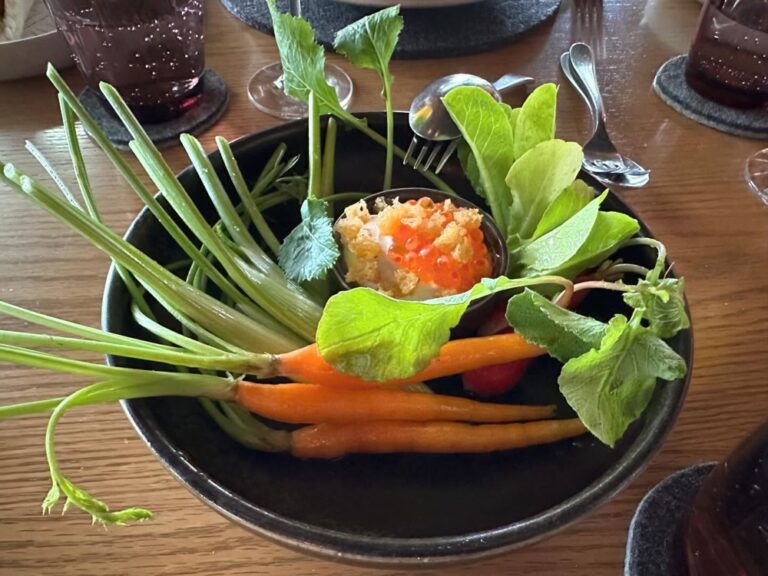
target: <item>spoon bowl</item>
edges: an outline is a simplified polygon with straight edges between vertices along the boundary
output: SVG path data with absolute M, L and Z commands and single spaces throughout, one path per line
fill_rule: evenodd
M 436 165 L 435 174 L 439 173 L 458 146 L 460 131 L 453 121 L 444 105 L 442 98 L 453 89 L 462 86 L 478 86 L 487 92 L 500 103 L 502 93 L 515 87 L 531 83 L 534 79 L 530 77 L 513 74 L 506 74 L 492 83 L 476 75 L 461 73 L 445 76 L 434 81 L 420 92 L 413 100 L 409 113 L 409 124 L 414 134 L 402 163 L 407 164 L 409 160 L 414 157 L 413 168 L 427 170 L 438 157 L 438 154 L 443 153 Z
M 477 86 L 486 91 L 498 101 L 502 100 L 502 93 L 515 87 L 531 83 L 534 79 L 530 77 L 513 74 L 507 74 L 492 83 L 485 79 L 475 75 L 462 73 L 458 73 L 439 78 L 427 86 L 413 99 L 409 113 L 409 123 L 412 130 L 416 135 L 424 139 L 438 142 L 456 139 L 460 136 L 460 131 L 451 118 L 442 101 L 442 97 L 455 88 L 462 86 Z

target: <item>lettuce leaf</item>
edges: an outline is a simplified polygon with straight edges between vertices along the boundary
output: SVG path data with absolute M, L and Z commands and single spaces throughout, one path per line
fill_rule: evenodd
M 575 143 L 555 139 L 542 142 L 530 149 L 512 165 L 505 179 L 510 191 L 512 200 L 508 217 L 508 243 L 512 249 L 524 240 L 531 239 L 548 207 L 565 189 L 572 185 L 581 168 L 583 153 L 581 147 Z
M 514 116 L 514 138 L 513 149 L 515 158 L 520 158 L 529 150 L 542 142 L 553 139 L 555 135 L 556 121 L 556 109 L 557 87 L 550 82 L 539 86 L 528 96 L 520 109 Z
M 583 271 L 597 266 L 612 254 L 628 239 L 636 234 L 640 228 L 639 224 L 634 218 L 618 212 L 602 212 L 598 213 L 590 235 L 572 258 L 562 265 L 556 268 L 550 268 L 538 266 L 527 271 L 528 274 L 555 274 L 569 278 L 573 278 Z
M 595 190 L 582 180 L 578 179 L 556 197 L 554 201 L 547 207 L 531 239 L 535 240 L 563 223 L 582 209 L 595 197 Z
M 321 356 L 338 370 L 369 380 L 384 381 L 409 377 L 423 369 L 438 353 L 440 348 L 449 338 L 451 328 L 455 327 L 471 301 L 494 293 L 549 282 L 547 278 L 512 280 L 503 276 L 495 279 L 485 279 L 465 293 L 421 302 L 395 299 L 368 288 L 357 288 L 337 293 L 328 300 L 317 330 L 317 345 Z
M 524 274 L 528 276 L 534 275 L 544 270 L 557 270 L 573 259 L 578 253 L 591 234 L 597 220 L 601 203 L 608 192 L 604 192 L 559 226 L 540 237 L 522 246 L 515 255 L 515 259 L 524 266 Z
M 468 162 L 466 151 L 463 155 L 465 159 L 465 166 L 469 165 L 471 182 L 476 185 L 477 192 L 486 199 L 496 222 L 500 229 L 506 233 L 509 207 L 511 200 L 505 177 L 514 160 L 514 156 L 512 144 L 513 132 L 509 114 L 502 105 L 480 87 L 464 86 L 452 90 L 442 99 L 451 117 L 459 129 L 472 155 L 473 162 Z

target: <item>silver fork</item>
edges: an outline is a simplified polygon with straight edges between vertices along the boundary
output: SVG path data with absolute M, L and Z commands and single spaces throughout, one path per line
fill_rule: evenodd
M 484 89 L 498 101 L 502 100 L 501 93 L 516 87 L 531 83 L 534 79 L 530 77 L 509 73 L 492 83 L 476 75 L 460 73 L 442 77 L 434 81 L 420 92 L 412 102 L 409 113 L 409 123 L 414 135 L 403 159 L 403 165 L 416 156 L 412 168 L 427 170 L 437 158 L 441 154 L 434 173 L 439 173 L 458 146 L 461 134 L 444 105 L 442 97 L 455 88 L 461 86 L 475 86 Z
M 444 166 L 458 146 L 460 138 L 454 138 L 450 140 L 439 142 L 441 141 L 428 140 L 419 136 L 415 135 L 412 138 L 403 160 L 403 164 L 407 164 L 409 159 L 413 159 L 417 149 L 418 151 L 412 165 L 413 169 L 419 169 L 428 170 L 439 154 L 442 154 L 435 168 L 435 174 L 439 174 Z M 426 156 L 426 160 L 422 166 L 421 162 Z
M 572 0 L 571 15 L 571 30 L 573 42 L 584 42 L 594 47 L 595 51 L 599 57 L 603 57 L 605 53 L 605 39 L 603 35 L 603 0 Z
M 606 130 L 604 109 L 595 72 L 593 52 L 587 44 L 575 43 L 570 50 L 561 56 L 561 66 L 566 76 L 586 102 L 593 120 L 593 135 L 584 146 L 584 157 L 583 168 L 605 184 L 615 184 L 627 187 L 641 187 L 648 183 L 650 172 L 629 158 L 620 154 L 611 140 Z

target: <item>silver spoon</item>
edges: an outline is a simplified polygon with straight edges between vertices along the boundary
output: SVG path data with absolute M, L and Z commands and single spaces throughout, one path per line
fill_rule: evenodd
M 424 140 L 413 167 L 419 167 L 425 156 L 429 155 L 427 161 L 422 165 L 423 169 L 429 168 L 446 141 L 452 141 L 445 150 L 435 170 L 438 174 L 456 148 L 460 135 L 460 131 L 451 118 L 442 101 L 442 97 L 455 88 L 462 86 L 476 86 L 485 90 L 498 101 L 502 101 L 501 94 L 513 88 L 533 82 L 534 78 L 513 74 L 506 74 L 492 83 L 476 75 L 460 73 L 446 76 L 438 79 L 427 86 L 413 99 L 409 113 L 409 123 L 414 134 L 403 162 L 405 164 L 414 155 L 420 139 Z
M 571 46 L 570 50 L 561 55 L 561 68 L 568 79 L 587 104 L 593 123 L 593 135 L 584 146 L 584 169 L 605 185 L 613 184 L 628 187 L 641 187 L 648 183 L 650 171 L 644 168 L 629 158 L 620 154 L 611 140 L 606 129 L 604 109 L 596 77 L 593 52 L 587 44 L 577 43 Z

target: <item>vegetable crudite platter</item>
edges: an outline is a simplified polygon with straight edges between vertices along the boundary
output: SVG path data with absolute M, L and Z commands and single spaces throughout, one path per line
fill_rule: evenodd
M 92 242 L 113 260 L 104 296 L 102 329 L 79 325 L 2 302 L 0 311 L 35 326 L 28 332 L 0 331 L 0 361 L 82 375 L 84 385 L 68 396 L 0 407 L 0 419 L 50 412 L 44 443 L 53 482 L 42 509 L 78 509 L 102 525 L 150 521 L 153 513 L 141 507 L 114 509 L 69 480 L 56 457 L 56 428 L 67 411 L 84 405 L 120 401 L 140 435 L 169 470 L 199 498 L 235 522 L 286 545 L 339 560 L 379 565 L 436 564 L 469 560 L 514 548 L 567 526 L 615 494 L 647 464 L 671 428 L 685 396 L 691 362 L 691 335 L 682 281 L 671 273 L 664 247 L 620 199 L 581 174 L 581 146 L 555 138 L 556 86 L 542 83 L 518 109 L 498 102 L 480 88 L 457 88 L 444 101 L 463 136 L 456 155 L 439 175 L 403 165 L 401 145 L 411 140 L 405 115 L 392 112 L 389 61 L 402 25 L 397 6 L 373 14 L 337 33 L 335 49 L 353 64 L 380 74 L 386 111 L 354 115 L 342 109 L 323 75 L 324 54 L 307 22 L 280 12 L 269 2 L 289 95 L 309 102 L 309 118 L 230 142 L 218 137 L 216 151 L 208 155 L 193 136 L 180 137 L 192 165 L 175 176 L 112 86 L 102 85 L 102 93 L 133 137 L 130 149 L 159 192 L 148 189 L 103 134 L 53 67 L 47 75 L 57 90 L 76 183 L 68 187 L 36 148 L 29 149 L 50 174 L 53 184 L 32 179 L 19 167 L 3 163 L 2 182 Z M 78 120 L 146 205 L 124 238 L 104 226 L 74 130 Z M 103 352 L 107 365 L 71 358 L 75 351 Z

